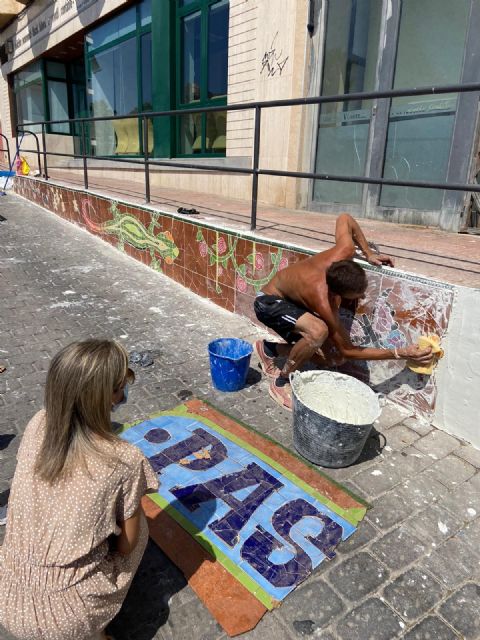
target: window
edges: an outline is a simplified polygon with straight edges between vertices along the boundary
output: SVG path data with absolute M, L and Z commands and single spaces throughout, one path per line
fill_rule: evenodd
M 329 4 L 323 78 L 322 95 L 372 91 L 375 87 L 375 76 L 377 61 L 382 0 L 337 0 Z M 322 105 L 320 111 L 316 162 L 315 166 L 316 172 L 343 175 L 364 175 L 372 114 L 372 100 L 354 101 L 326 103 Z M 362 202 L 363 184 L 319 180 L 314 182 L 314 199 L 323 202 L 357 204 Z
M 176 109 L 224 105 L 227 101 L 229 0 L 180 0 L 177 12 L 177 87 Z M 203 114 L 190 114 L 177 118 L 177 155 L 183 156 L 198 155 L 225 155 L 226 147 L 226 111 Z
M 43 83 L 42 64 L 39 60 L 14 75 L 13 85 L 15 94 L 17 123 L 19 125 L 44 120 L 45 118 L 45 107 L 43 89 Z M 41 126 L 32 126 L 30 130 L 41 131 Z
M 152 109 L 152 57 L 151 34 L 151 0 L 145 0 L 141 4 L 131 8 L 93 30 L 86 37 L 87 50 L 89 109 L 92 117 L 132 115 Z M 143 153 L 142 121 L 134 117 L 111 121 L 97 121 L 90 126 L 91 152 L 97 156 L 128 155 L 137 155 Z M 149 151 L 153 150 L 153 129 L 149 123 Z
M 410 0 L 403 0 L 393 89 L 418 86 L 437 86 L 460 83 L 470 10 L 470 0 L 462 0 L 452 3 L 447 0 L 424 0 L 420 3 Z M 426 96 L 395 98 L 392 102 L 389 119 L 384 171 L 384 176 L 396 180 L 421 180 L 443 182 L 446 178 L 458 99 L 458 94 L 444 94 L 439 96 Z M 441 207 L 443 195 L 441 190 L 384 186 L 381 193 L 381 204 L 385 206 L 429 210 L 437 210 Z M 435 38 L 425 37 L 425 30 L 435 34 Z
M 20 125 L 45 120 L 65 120 L 85 116 L 85 71 L 83 59 L 70 61 L 65 63 L 54 60 L 41 59 L 25 68 L 14 75 L 13 82 L 16 106 L 16 123 Z M 72 135 L 71 124 L 66 122 L 46 126 L 46 133 L 55 133 Z M 34 125 L 28 128 L 34 131 L 41 132 L 41 125 Z
M 45 71 L 47 90 L 48 110 L 49 112 L 48 119 L 53 120 L 63 120 L 69 118 L 69 104 L 67 78 L 67 69 L 65 64 L 57 61 L 46 61 L 45 66 Z M 57 133 L 70 134 L 70 124 L 66 122 L 50 125 L 50 132 Z

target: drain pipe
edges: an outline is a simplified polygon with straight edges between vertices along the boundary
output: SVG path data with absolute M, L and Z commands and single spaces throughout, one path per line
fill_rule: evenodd
M 310 37 L 313 37 L 314 33 L 315 23 L 314 25 L 315 5 L 315 0 L 309 0 L 309 5 L 308 18 L 307 29 L 310 35 Z

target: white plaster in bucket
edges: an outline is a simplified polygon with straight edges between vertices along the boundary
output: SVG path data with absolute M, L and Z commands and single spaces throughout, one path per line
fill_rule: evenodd
M 342 424 L 361 425 L 371 424 L 379 417 L 381 410 L 379 400 L 375 393 L 368 386 L 351 376 L 331 371 L 307 371 L 302 373 L 296 372 L 291 376 L 292 391 L 303 405 L 321 415 Z

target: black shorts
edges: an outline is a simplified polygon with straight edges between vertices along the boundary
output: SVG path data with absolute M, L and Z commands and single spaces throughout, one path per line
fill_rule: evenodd
M 289 343 L 295 343 L 303 337 L 295 331 L 295 326 L 298 319 L 306 313 L 311 313 L 308 309 L 293 302 L 274 295 L 263 294 L 259 293 L 254 302 L 254 310 L 257 317 L 262 323 L 273 330 L 285 340 Z

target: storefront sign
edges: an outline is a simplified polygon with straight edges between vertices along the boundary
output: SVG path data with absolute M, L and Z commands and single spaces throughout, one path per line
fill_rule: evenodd
M 51 33 L 71 20 L 88 8 L 96 4 L 99 0 L 61 0 L 58 2 L 53 2 L 34 18 L 28 21 L 26 25 L 19 30 L 11 41 L 13 42 L 13 56 L 14 58 L 30 48 L 36 43 L 40 41 Z

